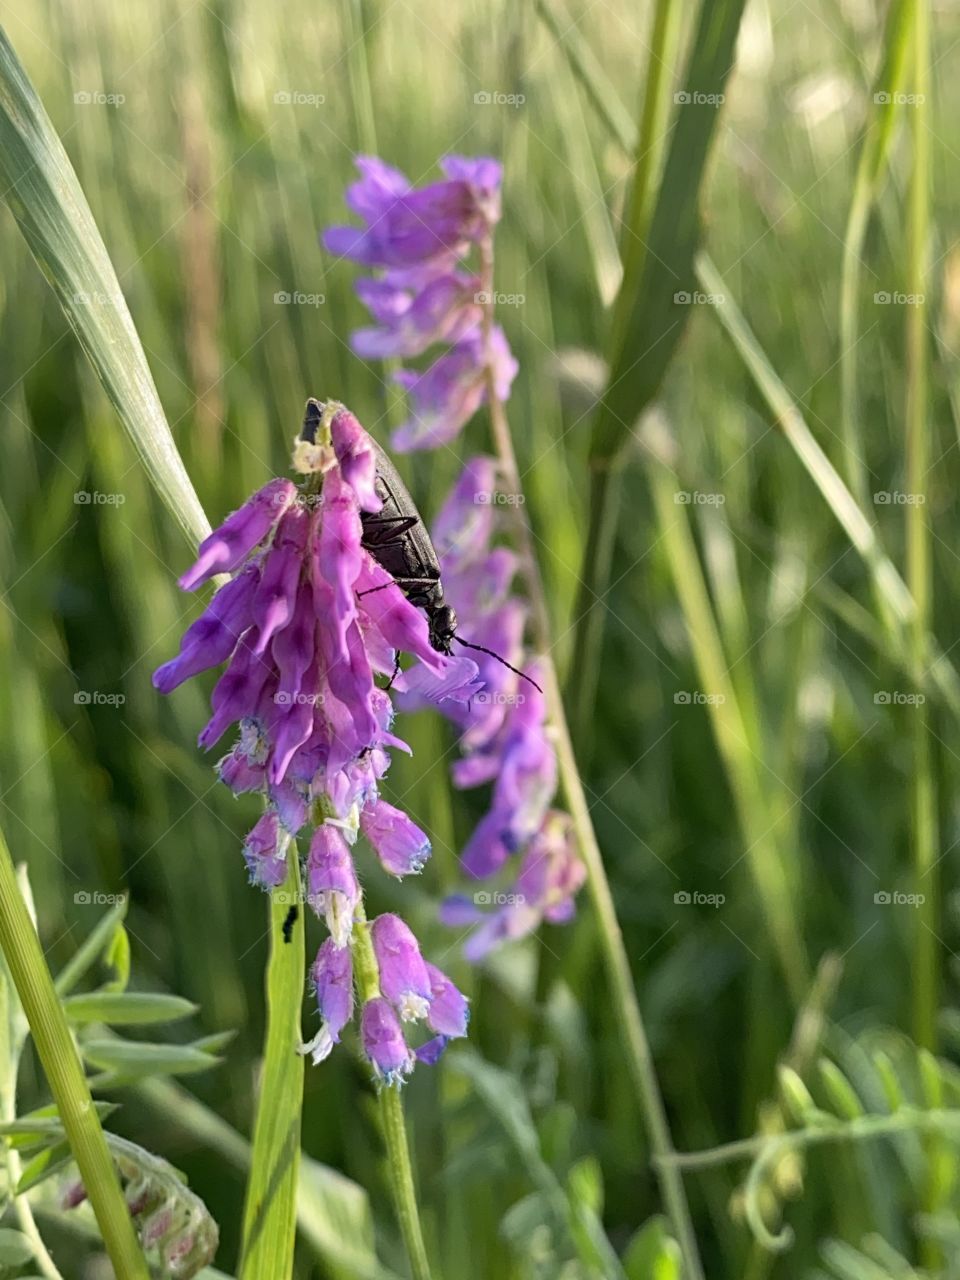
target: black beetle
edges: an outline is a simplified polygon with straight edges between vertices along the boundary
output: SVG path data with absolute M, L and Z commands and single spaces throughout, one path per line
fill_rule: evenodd
M 457 634 L 457 614 L 444 595 L 439 558 L 418 508 L 392 461 L 380 445 L 370 437 L 376 458 L 375 489 L 383 504 L 379 513 L 361 512 L 362 545 L 393 580 L 413 605 L 424 610 L 428 619 L 430 642 L 433 648 L 444 655 L 451 655 L 453 639 L 465 647 L 488 654 L 542 692 L 535 681 L 490 649 L 465 640 Z M 311 397 L 307 402 L 300 439 L 309 444 L 315 443 L 324 408 L 321 402 Z

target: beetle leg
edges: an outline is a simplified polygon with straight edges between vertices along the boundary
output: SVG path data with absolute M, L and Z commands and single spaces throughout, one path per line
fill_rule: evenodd
M 363 521 L 363 529 L 361 543 L 366 548 L 384 547 L 400 541 L 404 534 L 420 522 L 418 516 L 383 517 L 371 516 Z

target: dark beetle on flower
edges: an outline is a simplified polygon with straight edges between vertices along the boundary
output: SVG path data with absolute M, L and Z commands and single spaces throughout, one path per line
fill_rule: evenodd
M 362 545 L 390 576 L 390 580 L 363 593 L 368 594 L 395 583 L 413 606 L 424 609 L 429 622 L 431 646 L 440 653 L 451 656 L 453 640 L 468 648 L 487 653 L 539 689 L 534 681 L 491 650 L 464 640 L 457 633 L 457 614 L 445 600 L 439 559 L 425 524 L 410 494 L 392 461 L 376 441 L 371 441 L 376 455 L 376 492 L 383 505 L 379 512 L 361 511 Z M 324 407 L 317 399 L 311 397 L 307 402 L 300 439 L 308 445 L 315 442 Z

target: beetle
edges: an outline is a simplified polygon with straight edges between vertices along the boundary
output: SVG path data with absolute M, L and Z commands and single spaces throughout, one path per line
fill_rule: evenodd
M 431 647 L 444 655 L 451 656 L 453 639 L 465 647 L 488 654 L 542 692 L 538 684 L 492 650 L 465 640 L 457 634 L 458 619 L 455 610 L 445 599 L 439 558 L 426 526 L 413 499 L 391 459 L 382 447 L 371 437 L 376 461 L 375 490 L 383 505 L 379 512 L 360 512 L 362 529 L 361 544 L 390 576 L 411 603 L 427 614 Z M 307 403 L 300 439 L 314 444 L 323 413 L 323 405 L 312 397 Z

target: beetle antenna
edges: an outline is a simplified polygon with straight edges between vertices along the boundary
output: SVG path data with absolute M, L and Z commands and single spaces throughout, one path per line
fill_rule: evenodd
M 458 635 L 453 636 L 461 645 L 484 653 L 495 658 L 499 662 L 532 685 L 543 695 L 543 690 L 533 679 L 507 661 L 493 650 L 463 639 Z

